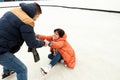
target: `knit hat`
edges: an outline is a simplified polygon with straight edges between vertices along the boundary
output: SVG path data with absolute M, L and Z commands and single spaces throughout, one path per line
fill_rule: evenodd
M 27 3 L 20 3 L 20 7 L 21 7 L 24 12 L 25 10 L 25 14 L 26 12 L 32 19 L 34 17 L 37 11 L 35 4 L 33 3 L 25 4 Z

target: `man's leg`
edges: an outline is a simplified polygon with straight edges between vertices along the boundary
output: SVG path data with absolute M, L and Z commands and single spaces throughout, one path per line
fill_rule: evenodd
M 15 71 L 17 74 L 17 80 L 27 80 L 27 69 L 25 65 L 15 56 L 11 53 L 10 52 L 6 52 L 8 53 L 5 53 L 1 55 L 0 56 L 0 64 L 2 65 L 9 70 Z
M 3 73 L 8 73 L 12 70 L 10 70 L 3 66 Z
M 9 76 L 14 73 L 16 73 L 14 71 L 10 70 L 3 66 L 3 70 L 2 79 L 3 79 Z

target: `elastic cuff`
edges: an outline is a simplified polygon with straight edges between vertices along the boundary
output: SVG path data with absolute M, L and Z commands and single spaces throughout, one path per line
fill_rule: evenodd
M 48 46 L 50 47 L 52 44 L 52 42 L 49 42 Z
M 36 37 L 38 40 L 40 35 L 38 34 L 37 34 Z

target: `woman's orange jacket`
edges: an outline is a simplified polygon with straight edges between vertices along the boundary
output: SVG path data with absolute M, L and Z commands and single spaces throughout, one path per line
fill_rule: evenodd
M 62 56 L 62 57 L 64 60 L 64 62 L 68 67 L 73 69 L 75 67 L 76 61 L 75 53 L 73 49 L 66 39 L 67 37 L 66 33 L 63 37 L 55 40 L 53 40 L 53 36 L 51 36 L 39 35 L 38 39 L 39 38 L 41 40 L 46 40 L 52 42 L 51 46 L 50 47 L 51 52 L 53 48 L 56 48 Z

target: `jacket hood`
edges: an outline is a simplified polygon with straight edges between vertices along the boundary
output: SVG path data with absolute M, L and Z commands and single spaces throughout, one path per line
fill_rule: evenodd
M 65 33 L 61 39 L 66 40 L 67 36 Z
M 26 13 L 32 18 L 34 17 L 37 11 L 35 4 L 33 3 L 25 4 L 27 3 L 21 3 L 19 4 L 23 11 Z
M 66 40 L 67 36 L 68 35 L 64 34 L 63 37 L 56 39 L 54 40 L 57 41 L 61 41 Z

